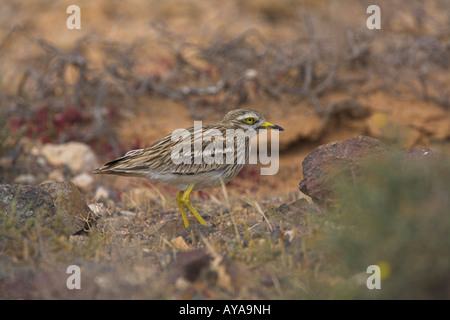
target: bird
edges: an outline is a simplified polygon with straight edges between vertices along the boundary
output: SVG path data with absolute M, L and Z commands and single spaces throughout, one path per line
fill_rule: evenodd
M 133 177 L 140 177 L 174 186 L 179 190 L 176 197 L 185 227 L 189 227 L 189 222 L 185 208 L 187 207 L 201 225 L 207 225 L 190 200 L 190 192 L 217 187 L 225 184 L 237 175 L 248 160 L 249 156 L 248 148 L 250 139 L 258 134 L 260 129 L 284 131 L 282 127 L 268 122 L 260 111 L 248 108 L 243 108 L 229 111 L 222 120 L 214 124 L 199 126 L 194 121 L 194 127 L 176 130 L 160 139 L 148 147 L 129 151 L 123 156 L 107 163 L 94 171 L 94 174 L 109 174 Z

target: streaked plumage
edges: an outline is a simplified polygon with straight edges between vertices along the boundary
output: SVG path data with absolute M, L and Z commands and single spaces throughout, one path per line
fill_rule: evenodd
M 112 161 L 95 170 L 94 173 L 142 177 L 159 181 L 174 186 L 180 190 L 177 198 L 186 228 L 189 224 L 184 211 L 185 204 L 202 224 L 206 224 L 190 203 L 189 196 L 191 191 L 217 187 L 224 183 L 226 183 L 238 174 L 248 159 L 248 146 L 251 135 L 255 135 L 257 130 L 262 128 L 284 130 L 279 126 L 266 122 L 264 116 L 258 111 L 250 109 L 239 109 L 228 112 L 222 121 L 215 124 L 200 127 L 201 133 L 195 131 L 196 127 L 187 128 L 183 132 L 190 135 L 190 139 L 181 139 L 173 140 L 173 134 L 165 136 L 147 148 L 132 150 L 128 152 L 122 157 Z M 220 161 L 195 163 L 199 152 L 206 156 L 210 155 L 214 149 L 213 142 L 223 143 L 223 152 L 213 154 L 223 158 L 221 164 Z M 190 158 L 190 163 L 175 163 L 172 157 L 176 150 L 187 150 L 191 153 L 185 156 Z M 212 132 L 219 133 L 223 140 L 215 136 L 204 140 L 204 136 Z M 230 164 L 226 157 L 231 148 L 227 149 L 226 146 L 233 146 L 233 154 L 228 155 L 229 159 L 233 159 Z M 236 131 L 234 136 L 227 135 L 227 129 Z M 238 160 L 238 155 L 246 157 Z M 201 145 L 201 149 L 194 146 Z M 246 132 L 250 137 L 245 137 Z

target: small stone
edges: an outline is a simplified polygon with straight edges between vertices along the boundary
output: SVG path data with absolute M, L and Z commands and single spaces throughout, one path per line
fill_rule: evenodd
M 101 199 L 108 199 L 109 197 L 109 193 L 108 189 L 102 186 L 101 186 L 97 188 L 95 192 L 94 199 L 95 200 L 97 201 Z
M 21 184 L 35 184 L 37 179 L 36 178 L 33 174 L 21 174 L 14 179 L 14 183 Z
M 173 245 L 175 249 L 182 251 L 186 251 L 190 250 L 190 248 L 189 246 L 181 236 L 177 236 L 179 237 L 174 238 L 170 241 L 172 245 Z
M 88 206 L 92 212 L 96 215 L 100 215 L 104 214 L 106 210 L 105 209 L 103 205 L 103 204 L 96 203 L 92 203 L 88 205 Z
M 71 182 L 75 184 L 78 187 L 82 189 L 87 191 L 93 186 L 94 180 L 93 175 L 85 172 L 84 172 L 77 175 L 73 178 L 72 177 Z
M 258 72 L 254 69 L 247 69 L 245 72 L 245 78 L 248 80 L 253 80 L 258 76 Z
M 65 181 L 65 178 L 63 173 L 61 169 L 56 169 L 52 171 L 48 174 L 47 181 L 50 182 L 61 182 Z
M 206 268 L 209 266 L 211 258 L 205 251 L 201 249 L 196 250 L 179 252 L 176 258 L 173 262 L 170 267 L 170 272 L 172 279 L 178 279 L 180 276 L 191 282 L 196 280 L 200 273 L 202 269 Z
M 294 230 L 289 230 L 284 232 L 285 239 L 287 239 L 290 243 L 295 238 L 295 234 Z

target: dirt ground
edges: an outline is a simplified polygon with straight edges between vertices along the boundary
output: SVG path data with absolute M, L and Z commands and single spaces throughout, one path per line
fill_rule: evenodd
M 354 30 L 375 38 L 370 48 L 375 52 L 386 50 L 386 38 L 393 36 L 399 44 L 404 37 L 435 37 L 443 42 L 448 41 L 448 32 L 441 28 L 446 16 L 441 10 L 445 4 L 441 1 L 433 1 L 425 5 L 414 4 L 418 17 L 409 15 L 410 8 L 402 10 L 402 2 L 383 3 L 382 30 L 368 30 L 364 27 L 367 16 L 363 3 L 349 0 L 344 7 L 337 1 L 283 1 L 278 4 L 272 1 L 242 1 L 211 2 L 174 0 L 161 2 L 157 1 L 78 1 L 82 14 L 82 30 L 70 30 L 65 26 L 68 17 L 66 1 L 40 1 L 36 2 L 6 1 L 1 10 L 2 38 L 2 69 L 3 91 L 14 92 L 28 63 L 41 54 L 37 45 L 22 35 L 15 35 L 8 38 L 8 34 L 15 25 L 30 35 L 47 40 L 62 50 L 70 50 L 79 38 L 94 34 L 104 39 L 130 44 L 139 42 L 135 65 L 136 72 L 141 75 L 166 72 L 171 58 L 160 34 L 151 27 L 151 23 L 160 23 L 172 33 L 171 37 L 185 39 L 188 43 L 199 44 L 207 43 L 217 37 L 232 38 L 247 30 L 256 30 L 268 40 L 283 46 L 296 39 L 309 36 L 305 23 L 311 24 L 317 37 L 326 39 L 337 55 L 345 54 L 348 30 Z M 244 104 L 265 112 L 268 120 L 281 125 L 287 130 L 280 136 L 281 161 L 280 176 L 283 181 L 289 177 L 293 179 L 288 184 L 293 186 L 301 176 L 288 174 L 282 172 L 301 172 L 300 164 L 304 156 L 319 144 L 363 134 L 383 137 L 382 129 L 376 127 L 377 115 L 384 114 L 388 120 L 405 132 L 405 147 L 421 146 L 433 146 L 439 149 L 446 147 L 450 134 L 447 96 L 447 109 L 433 102 L 421 99 L 415 94 L 416 88 L 396 94 L 377 89 L 380 84 L 376 80 L 367 84 L 370 88 L 362 94 L 354 93 L 327 92 L 322 99 L 324 107 L 327 102 L 340 100 L 344 97 L 354 98 L 370 110 L 371 115 L 364 119 L 344 119 L 329 122 L 323 129 L 321 116 L 316 114 L 308 101 L 296 101 L 281 97 L 280 101 L 269 100 L 258 95 L 252 97 Z M 116 106 L 124 112 L 129 111 L 121 122 L 116 124 L 120 143 L 129 148 L 137 141 L 143 147 L 178 128 L 191 126 L 194 119 L 185 106 L 169 99 L 158 97 L 142 97 L 129 106 Z M 104 57 L 96 49 L 86 52 L 93 66 L 100 66 Z M 433 75 L 441 80 L 441 95 L 448 94 L 448 65 L 444 73 Z M 201 115 L 205 122 L 214 122 L 222 118 L 223 114 L 208 111 Z M 414 85 L 399 80 L 396 90 L 401 91 L 403 86 Z M 68 69 L 66 78 L 77 77 Z M 231 105 L 226 108 L 233 109 L 241 105 Z M 424 68 L 429 67 L 425 61 Z

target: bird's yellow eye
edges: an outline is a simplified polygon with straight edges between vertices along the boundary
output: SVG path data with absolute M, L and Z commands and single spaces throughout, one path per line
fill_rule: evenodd
M 244 119 L 245 122 L 249 124 L 253 124 L 255 122 L 255 118 L 253 117 L 248 117 Z

